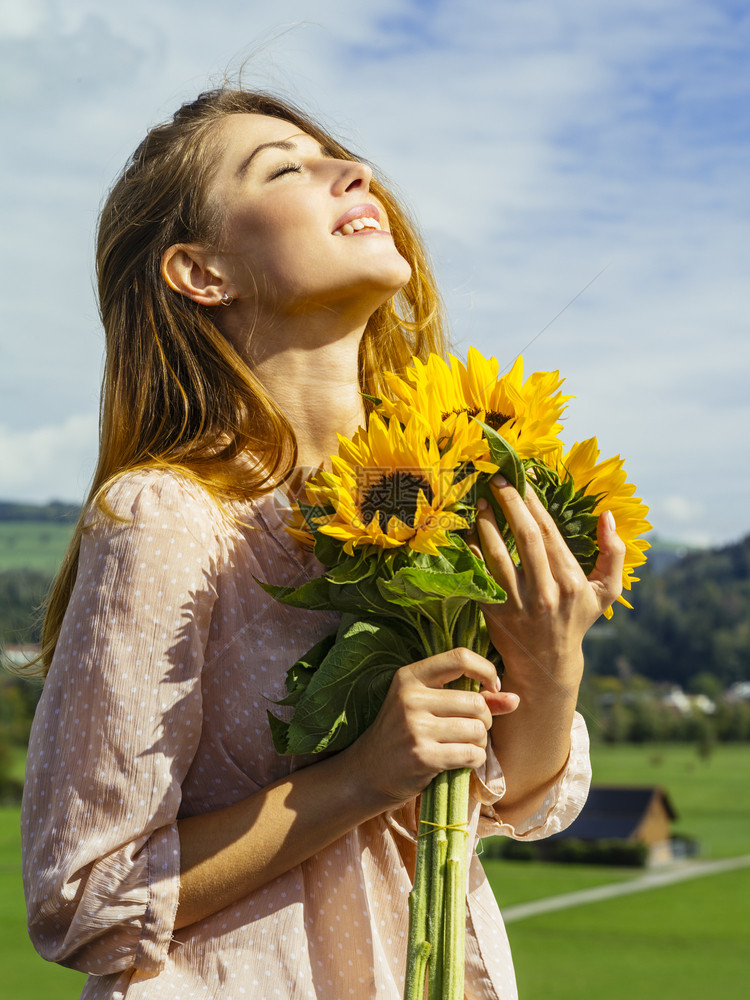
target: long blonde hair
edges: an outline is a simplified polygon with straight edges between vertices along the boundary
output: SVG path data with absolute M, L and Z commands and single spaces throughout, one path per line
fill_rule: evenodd
M 355 159 L 352 154 L 296 106 L 269 94 L 224 88 L 205 93 L 177 111 L 170 122 L 152 128 L 116 181 L 100 214 L 97 245 L 98 294 L 106 341 L 105 366 L 101 396 L 99 458 L 84 513 L 92 503 L 102 506 L 109 485 L 127 471 L 154 466 L 179 469 L 202 485 L 217 501 L 256 497 L 273 488 L 293 467 L 297 456 L 292 425 L 215 324 L 213 311 L 170 289 L 161 275 L 161 256 L 172 244 L 189 242 L 215 247 L 221 222 L 209 207 L 208 191 L 217 162 L 214 139 L 218 122 L 230 114 L 261 114 L 287 120 L 331 150 L 338 159 Z M 413 355 L 425 359 L 430 352 L 445 353 L 442 309 L 425 251 L 412 220 L 385 186 L 374 177 L 371 191 L 385 206 L 396 246 L 413 268 L 409 283 L 370 317 L 360 348 L 359 375 L 362 392 L 375 396 L 384 392 L 381 371 L 403 371 Z M 75 581 L 85 514 L 81 517 L 47 603 L 38 667 L 49 668 Z M 249 450 L 259 459 L 255 472 L 231 460 Z

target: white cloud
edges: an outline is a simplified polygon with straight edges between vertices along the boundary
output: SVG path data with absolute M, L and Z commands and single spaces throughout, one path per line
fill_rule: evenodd
M 0 0 L 0 38 L 6 38 L 19 39 L 31 37 L 36 33 L 49 15 L 50 9 L 49 3 L 42 0 Z
M 79 414 L 70 416 L 61 423 L 41 426 L 19 432 L 0 423 L 0 469 L 2 473 L 2 498 L 43 502 L 53 499 L 82 500 L 91 476 L 96 455 L 98 421 L 95 414 Z
M 699 518 L 705 515 L 704 503 L 694 498 L 677 495 L 666 495 L 661 502 L 662 509 L 675 521 L 682 524 L 690 525 Z

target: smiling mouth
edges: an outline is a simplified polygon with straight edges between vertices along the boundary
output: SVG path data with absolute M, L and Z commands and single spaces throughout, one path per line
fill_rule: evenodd
M 347 236 L 367 230 L 374 231 L 382 231 L 382 227 L 376 219 L 367 216 L 363 216 L 352 220 L 344 224 L 339 228 L 333 231 L 333 235 L 340 235 Z

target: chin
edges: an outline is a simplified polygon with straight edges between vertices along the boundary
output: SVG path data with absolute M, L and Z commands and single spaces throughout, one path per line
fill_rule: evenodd
M 403 288 L 409 281 L 412 275 L 412 268 L 408 261 L 399 255 L 399 263 L 393 267 L 388 285 L 391 289 L 391 294 L 395 294 Z

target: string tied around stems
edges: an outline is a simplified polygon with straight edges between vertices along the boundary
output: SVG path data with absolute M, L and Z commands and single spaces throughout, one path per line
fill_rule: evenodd
M 433 828 L 418 833 L 418 837 L 428 836 L 440 830 L 455 831 L 468 836 L 469 832 L 468 825 L 463 823 L 449 824 L 444 824 L 436 823 L 423 819 L 419 819 L 420 825 Z

